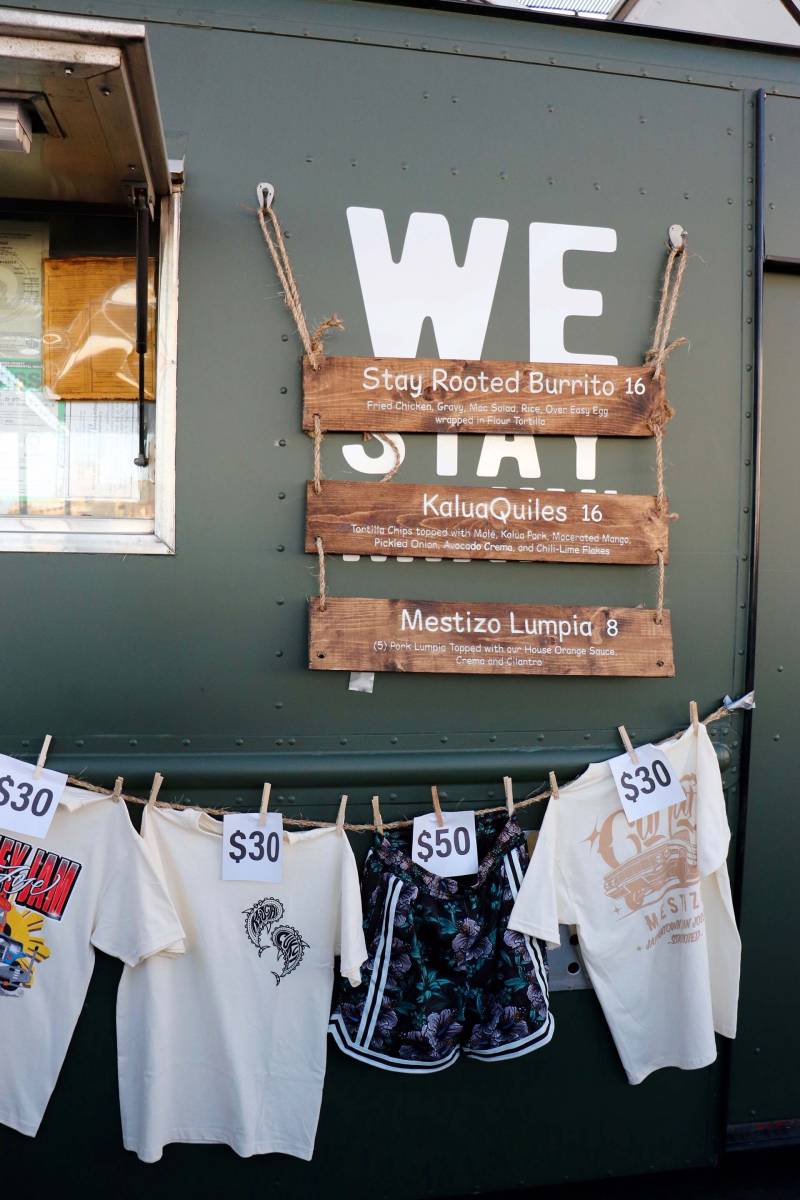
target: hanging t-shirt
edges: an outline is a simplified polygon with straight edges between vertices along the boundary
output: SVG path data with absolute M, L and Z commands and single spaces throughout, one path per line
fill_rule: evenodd
M 726 858 L 730 836 L 717 757 L 704 725 L 695 736 L 692 729 L 662 745 L 685 792 L 685 801 L 629 824 L 622 808 L 607 763 L 592 764 L 576 781 L 561 787 L 559 799 L 551 800 L 508 926 L 558 946 L 559 923 L 575 925 L 586 966 L 631 1083 L 636 1084 L 660 1067 L 700 1068 L 716 1059 L 715 1031 L 731 1038 L 735 1037 L 741 947 L 733 912 Z
M 186 954 L 173 960 L 168 952 L 123 973 L 118 1000 L 118 1056 L 124 1145 L 146 1162 L 158 1161 L 168 1143 L 227 1143 L 242 1157 L 276 1151 L 309 1160 L 312 1155 L 323 1089 L 335 954 L 341 955 L 341 973 L 357 986 L 366 954 L 357 868 L 346 834 L 333 826 L 283 835 L 283 876 L 280 884 L 221 880 L 221 822 L 199 811 L 158 809 L 144 813 L 142 836 L 156 858 L 186 932 Z
M 8 1052 L 4 1055 L 0 1089 L 0 1122 L 24 1134 L 35 1136 L 57 1079 L 90 983 L 96 948 L 132 965 L 172 944 L 179 950 L 183 932 L 164 888 L 129 817 L 125 802 L 67 787 L 44 840 L 0 831 L 0 1026 Z

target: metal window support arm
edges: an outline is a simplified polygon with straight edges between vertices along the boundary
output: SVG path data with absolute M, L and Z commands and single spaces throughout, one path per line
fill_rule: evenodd
M 147 467 L 149 460 L 146 449 L 145 408 L 145 373 L 148 342 L 148 280 L 150 217 L 147 186 L 134 186 L 133 193 L 136 222 L 136 349 L 138 356 L 138 453 L 134 461 L 138 467 Z

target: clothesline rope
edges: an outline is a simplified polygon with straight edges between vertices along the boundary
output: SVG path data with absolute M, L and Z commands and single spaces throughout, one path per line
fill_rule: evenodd
M 78 777 L 68 776 L 68 782 L 71 786 L 98 794 L 120 799 L 145 808 L 149 800 L 95 785 Z M 188 803 L 156 801 L 154 806 L 160 808 L 201 812 L 214 817 L 234 814 L 238 815 L 247 810 L 216 807 L 205 807 Z M 283 816 L 283 824 L 305 828 L 324 828 L 335 825 L 336 821 L 327 821 Z M 550 787 L 514 803 L 514 811 L 526 808 L 549 799 L 552 793 Z M 723 704 L 702 720 L 704 725 L 708 725 L 731 715 L 731 710 Z M 358 833 L 375 831 L 374 823 L 344 823 L 343 828 L 348 831 Z M 395 829 L 411 827 L 414 819 L 405 819 L 392 822 L 383 822 L 383 829 Z M 506 803 L 473 811 L 477 816 L 506 812 Z M 680 734 L 683 730 L 677 730 L 673 736 Z M 562 782 L 561 788 L 568 786 Z

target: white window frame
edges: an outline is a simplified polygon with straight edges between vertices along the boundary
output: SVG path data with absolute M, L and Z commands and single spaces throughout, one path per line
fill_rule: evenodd
M 160 200 L 159 280 L 157 314 L 155 428 L 151 455 L 155 472 L 155 496 L 154 519 L 129 518 L 53 517 L 0 517 L 0 552 L 88 553 L 169 555 L 175 553 L 175 480 L 177 385 L 177 340 L 180 230 L 182 192 L 178 188 Z

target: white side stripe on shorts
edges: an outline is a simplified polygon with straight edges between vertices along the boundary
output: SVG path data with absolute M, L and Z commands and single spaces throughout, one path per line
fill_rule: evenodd
M 385 950 L 387 930 L 387 920 L 394 891 L 401 886 L 401 881 L 395 877 L 390 882 L 387 888 L 381 920 L 381 933 L 375 952 L 369 986 L 355 1040 L 357 1045 L 361 1043 L 371 1013 L 373 999 L 381 969 L 384 950 Z

